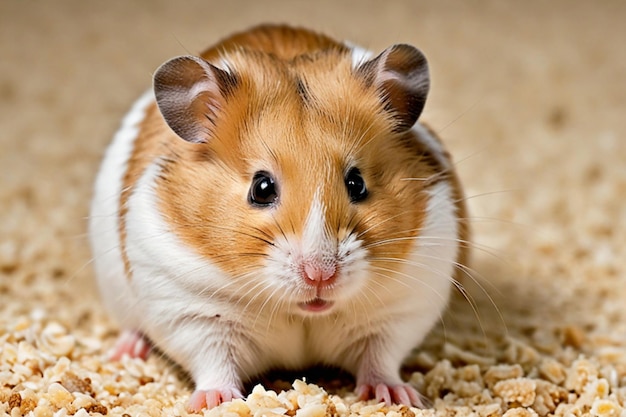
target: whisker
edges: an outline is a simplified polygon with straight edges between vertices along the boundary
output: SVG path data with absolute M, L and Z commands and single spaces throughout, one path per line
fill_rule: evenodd
M 399 213 L 393 216 L 387 218 L 379 222 L 374 224 L 367 229 L 361 232 L 357 235 L 357 238 L 360 238 L 367 233 L 373 229 L 377 227 L 379 227 L 387 222 L 391 221 L 401 216 L 406 214 L 406 212 L 402 212 L 404 213 Z
M 482 281 L 488 283 L 492 289 L 501 295 L 501 293 L 499 289 L 483 276 L 473 269 L 459 263 L 455 263 L 455 266 L 468 278 L 478 286 L 482 293 L 486 296 L 490 303 L 496 311 L 497 315 L 505 330 L 505 333 L 508 334 L 508 328 L 502 312 L 489 292 L 478 280 L 475 275 L 478 275 Z M 470 296 L 473 300 L 472 309 L 479 322 L 485 338 L 487 337 L 478 313 L 478 304 L 462 284 L 461 282 L 454 280 L 458 285 L 455 284 L 466 300 L 471 301 L 466 297 Z
M 448 301 L 433 288 L 418 278 L 399 271 L 379 266 L 373 266 L 376 270 L 393 273 L 399 276 L 413 280 L 417 282 L 433 292 L 439 296 L 442 301 Z M 408 288 L 412 288 L 408 284 L 396 278 L 391 278 L 396 282 L 403 285 Z M 437 271 L 431 270 L 431 272 L 444 276 L 446 275 Z
M 479 323 L 483 335 L 486 339 L 487 334 L 479 314 L 478 304 L 474 298 L 467 291 L 463 285 L 457 280 L 453 276 L 449 276 L 431 268 L 425 268 L 425 264 L 414 262 L 400 258 L 374 258 L 377 260 L 392 262 L 414 266 L 420 268 L 424 268 L 429 271 L 437 274 L 450 281 L 460 292 L 467 301 Z M 485 277 L 479 274 L 474 270 L 457 262 L 454 262 L 455 267 L 459 268 L 462 272 L 478 286 L 483 294 L 487 297 L 491 305 L 495 308 L 500 320 L 506 329 L 506 324 L 501 311 L 494 300 L 489 293 L 480 283 L 474 274 L 479 275 L 483 281 L 488 282 Z M 435 256 L 422 255 L 422 257 L 438 260 L 446 260 Z M 422 284 L 424 283 L 417 278 L 405 274 L 405 276 Z
M 463 111 L 456 117 L 446 124 L 443 128 L 439 129 L 436 133 L 439 135 L 440 134 L 449 127 L 465 116 L 472 111 L 473 111 L 476 106 L 483 101 L 484 97 L 484 95 L 476 100 L 469 107 Z
M 373 272 L 377 275 L 399 283 L 403 284 L 409 288 L 408 284 L 405 283 L 401 280 L 397 278 L 387 274 L 383 274 L 382 272 Z M 421 280 L 416 280 L 419 284 L 424 286 L 430 290 L 434 294 L 438 296 L 441 300 L 445 302 L 448 300 L 444 297 L 438 292 L 434 290 L 431 286 L 427 285 Z M 398 271 L 389 269 L 376 268 L 384 271 L 414 279 L 416 277 L 411 277 Z M 443 311 L 439 312 L 438 311 L 439 319 L 443 324 Z M 430 302 L 428 298 L 426 298 L 426 302 Z
M 244 227 L 249 227 L 252 231 L 260 233 L 259 235 L 245 230 L 241 230 L 238 228 L 221 225 L 210 224 L 200 222 L 196 223 L 177 223 L 176 226 L 183 229 L 209 229 L 226 231 L 234 234 L 238 234 L 258 240 L 270 246 L 276 246 L 272 241 L 272 237 L 266 232 L 262 230 L 257 227 L 251 226 L 241 226 Z

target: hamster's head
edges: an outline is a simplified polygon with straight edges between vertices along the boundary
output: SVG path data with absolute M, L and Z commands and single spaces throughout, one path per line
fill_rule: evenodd
M 410 130 L 423 109 L 429 85 L 427 63 L 420 51 L 408 45 L 394 45 L 370 60 L 358 61 L 350 49 L 338 47 L 285 60 L 259 52 L 239 50 L 222 57 L 219 62 L 211 63 L 197 57 L 179 57 L 165 63 L 155 74 L 154 85 L 158 105 L 165 122 L 179 137 L 169 144 L 173 156 L 164 159 L 161 177 L 161 209 L 181 241 L 223 272 L 222 278 L 208 276 L 198 285 L 248 306 L 303 315 L 321 315 L 343 309 L 361 308 L 386 299 L 406 286 L 408 260 L 425 219 L 428 181 L 442 173 Z

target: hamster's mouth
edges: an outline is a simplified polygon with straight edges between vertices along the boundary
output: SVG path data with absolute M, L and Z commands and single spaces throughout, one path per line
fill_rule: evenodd
M 334 305 L 334 301 L 325 300 L 319 297 L 317 297 L 310 301 L 298 303 L 298 307 L 304 311 L 314 313 L 318 313 L 326 311 L 330 309 Z

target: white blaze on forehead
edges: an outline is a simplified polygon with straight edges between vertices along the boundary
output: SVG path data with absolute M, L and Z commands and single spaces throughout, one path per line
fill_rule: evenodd
M 335 248 L 334 241 L 330 238 L 328 228 L 326 222 L 326 208 L 320 198 L 319 188 L 314 197 L 308 214 L 306 219 L 301 242 L 302 254 L 304 259 L 313 260 L 317 262 L 326 262 L 329 257 L 335 258 Z

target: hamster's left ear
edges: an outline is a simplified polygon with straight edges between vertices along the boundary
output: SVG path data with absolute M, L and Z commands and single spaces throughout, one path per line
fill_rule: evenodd
M 427 60 L 420 50 L 412 46 L 404 44 L 397 44 L 388 48 L 375 58 L 360 65 L 356 70 L 358 75 L 364 78 L 367 84 L 376 88 L 379 93 L 387 111 L 392 113 L 397 122 L 395 130 L 399 132 L 406 131 L 414 125 L 424 108 L 430 84 Z

